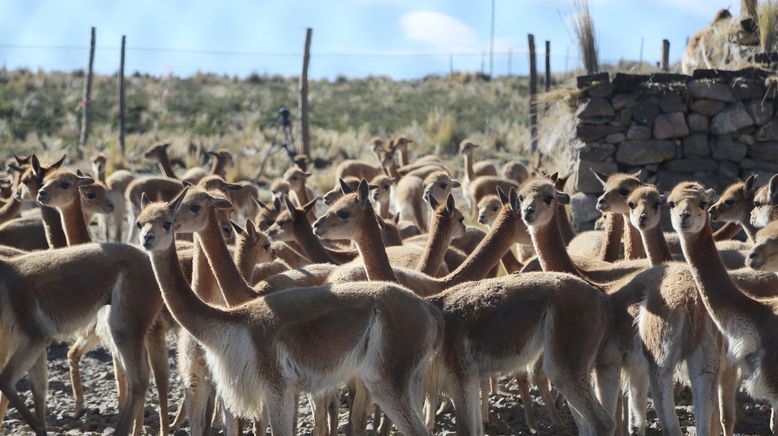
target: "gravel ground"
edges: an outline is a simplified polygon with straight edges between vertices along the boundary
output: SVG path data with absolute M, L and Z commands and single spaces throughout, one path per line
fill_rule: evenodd
M 110 355 L 104 349 L 97 349 L 87 354 L 82 360 L 81 367 L 87 411 L 82 417 L 74 420 L 72 414 L 74 407 L 70 386 L 66 356 L 67 346 L 62 343 L 49 348 L 49 389 L 47 426 L 50 434 L 81 435 L 102 435 L 112 434 L 117 415 L 117 400 Z M 486 428 L 486 434 L 526 435 L 530 433 L 525 421 L 516 383 L 513 378 L 502 378 L 500 382 L 500 392 L 490 397 L 490 412 L 491 422 Z M 769 428 L 770 408 L 763 403 L 754 402 L 742 393 L 738 396 L 738 420 L 735 431 L 741 435 L 759 435 L 770 434 Z M 549 418 L 537 392 L 533 390 L 532 394 L 535 412 L 539 422 L 541 435 L 574 435 L 574 425 L 568 407 L 561 407 L 561 414 L 568 427 L 565 431 L 552 428 Z M 685 435 L 694 435 L 691 395 L 687 388 L 680 392 L 676 409 Z M 28 435 L 32 434 L 18 413 L 11 407 L 0 429 L 0 434 L 17 435 Z M 157 401 L 156 389 L 152 383 L 145 410 L 145 430 L 147 434 L 158 434 L 159 426 L 156 407 Z M 172 379 L 170 397 L 171 416 L 178 409 L 182 396 L 180 381 L 174 368 L 174 351 L 170 352 L 170 362 Z M 310 434 L 312 427 L 311 411 L 307 401 L 302 399 L 299 410 L 299 434 Z M 452 411 L 437 416 L 435 434 L 452 434 L 455 430 L 455 421 Z M 647 435 L 661 435 L 656 414 L 650 409 L 648 413 L 649 421 Z M 23 379 L 18 386 L 22 395 L 28 398 L 28 406 L 33 407 L 27 382 Z M 346 402 L 344 397 L 340 415 L 341 431 L 345 430 L 347 418 Z M 174 434 L 179 435 L 189 434 L 185 426 Z M 218 435 L 223 433 L 214 431 Z

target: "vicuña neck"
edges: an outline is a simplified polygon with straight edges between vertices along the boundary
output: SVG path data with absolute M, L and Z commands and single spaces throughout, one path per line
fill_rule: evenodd
M 228 307 L 234 306 L 257 297 L 256 293 L 247 285 L 234 262 L 225 242 L 217 219 L 215 209 L 210 209 L 208 223 L 204 229 L 198 233 L 215 278 L 222 292 L 222 296 Z
M 562 240 L 559 230 L 556 213 L 550 221 L 544 225 L 535 227 L 531 234 L 533 244 L 543 271 L 550 272 L 560 272 L 569 273 L 580 277 L 584 277 L 575 265 L 567 252 Z
M 673 259 L 663 233 L 661 225 L 659 225 L 643 230 L 641 233 L 642 240 L 645 247 L 652 266 L 661 264 L 673 260 Z
M 389 281 L 396 282 L 398 281 L 390 264 L 377 222 L 377 219 L 371 204 L 368 202 L 365 208 L 363 222 L 364 228 L 362 228 L 355 239 L 358 250 L 364 264 L 368 280 L 373 281 Z
M 293 226 L 293 233 L 297 243 L 307 258 L 316 263 L 325 263 L 340 264 L 332 257 L 330 252 L 313 233 L 309 222 L 306 217 L 302 216 L 294 219 Z
M 68 243 L 63 229 L 61 216 L 59 211 L 56 208 L 40 205 L 41 215 L 44 227 L 44 229 L 49 248 L 60 248 L 67 247 Z
M 433 216 L 433 220 L 424 251 L 417 265 L 417 270 L 429 276 L 435 276 L 444 258 L 451 241 L 451 227 L 452 223 L 449 218 L 436 213 Z
M 521 224 L 516 222 L 519 218 L 512 216 L 511 212 L 507 207 L 503 207 L 496 218 L 491 229 L 462 264 L 458 268 L 442 279 L 443 283 L 448 287 L 467 281 L 479 280 L 485 277 L 498 263 L 515 242 L 517 231 L 517 226 Z
M 466 173 L 468 180 L 469 181 L 473 181 L 475 179 L 475 175 L 473 167 L 472 156 L 466 153 L 464 155 L 463 153 Z
M 575 232 L 573 230 L 567 214 L 565 206 L 560 203 L 557 207 L 557 214 L 559 226 L 560 233 L 562 237 L 563 242 L 566 247 L 575 236 Z
M 177 322 L 198 340 L 205 345 L 211 347 L 221 346 L 221 338 L 216 330 L 220 323 L 230 323 L 230 314 L 205 303 L 196 296 L 187 282 L 181 269 L 174 242 L 167 249 L 160 251 L 155 251 L 150 254 L 153 269 L 166 305 Z
M 0 225 L 12 219 L 16 218 L 19 214 L 21 210 L 22 203 L 18 201 L 12 196 L 7 201 L 0 209 Z
M 621 215 L 624 222 L 624 247 L 625 259 L 629 260 L 642 259 L 646 257 L 645 249 L 644 249 L 640 233 L 631 223 L 627 215 Z
M 761 304 L 749 298 L 738 289 L 731 279 L 717 251 L 708 219 L 704 227 L 699 233 L 693 234 L 683 233 L 679 235 L 684 256 L 691 267 L 691 271 L 699 292 L 710 315 L 719 328 L 729 335 L 735 335 L 742 334 L 742 329 L 736 326 L 753 318 L 763 316 L 768 310 Z M 729 322 L 732 318 L 737 318 L 738 322 Z
M 599 255 L 599 260 L 610 262 L 614 262 L 620 259 L 620 255 L 622 240 L 624 233 L 624 222 L 621 214 L 611 213 L 605 213 L 605 219 L 604 232 Z
M 172 167 L 172 165 L 166 152 L 158 157 L 158 164 L 161 170 L 166 177 L 174 179 L 178 179 Z
M 733 239 L 741 230 L 741 225 L 737 222 L 728 221 L 723 224 L 720 228 L 713 232 L 714 241 L 721 241 Z
M 409 155 L 408 148 L 403 146 L 400 150 L 400 165 L 403 166 L 410 164 L 409 159 Z
M 225 173 L 225 169 L 226 163 L 219 157 L 214 157 L 213 160 L 210 172 L 211 175 L 217 175 L 224 178 Z
M 745 220 L 747 221 L 741 221 L 740 224 L 745 232 L 747 236 L 750 243 L 754 244 L 756 240 L 756 236 L 757 230 L 750 222 L 750 220 Z
M 72 246 L 91 242 L 91 237 L 85 219 L 80 198 L 77 198 L 67 206 L 62 208 L 60 211 L 61 218 L 68 246 Z
M 254 271 L 257 264 L 258 254 L 256 247 L 249 247 L 244 243 L 236 243 L 234 257 L 234 261 L 238 269 L 244 280 L 248 283 L 252 283 Z
M 210 304 L 214 304 L 222 306 L 227 306 L 218 283 L 211 268 L 200 237 L 194 234 L 194 243 L 195 247 L 193 256 L 192 279 L 192 288 L 194 293 L 203 301 Z

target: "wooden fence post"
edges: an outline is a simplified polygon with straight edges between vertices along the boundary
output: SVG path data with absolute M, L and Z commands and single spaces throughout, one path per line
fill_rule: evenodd
M 549 40 L 545 40 L 545 82 L 544 86 L 545 92 L 550 92 L 551 80 L 550 54 L 551 45 Z
M 85 150 L 89 134 L 89 123 L 90 119 L 89 115 L 91 103 L 91 90 L 93 75 L 93 66 L 96 37 L 96 28 L 91 26 L 91 33 L 90 50 L 87 75 L 86 75 L 81 107 L 82 112 L 81 129 L 78 150 L 79 157 L 83 157 Z
M 120 58 L 118 91 L 119 105 L 119 112 L 118 116 L 119 126 L 119 143 L 122 157 L 125 156 L 125 117 L 126 110 L 125 95 L 125 81 L 124 77 L 125 55 L 126 36 L 122 34 Z
M 307 28 L 306 33 L 302 71 L 299 84 L 299 107 L 301 119 L 302 153 L 309 157 L 311 152 L 310 145 L 309 117 L 308 96 L 308 70 L 310 55 L 310 48 L 312 36 L 312 28 Z
M 668 39 L 663 39 L 662 44 L 662 50 L 661 67 L 662 71 L 669 71 L 669 55 L 670 43 Z
M 536 152 L 538 143 L 537 118 L 537 106 L 536 102 L 537 86 L 537 75 L 536 56 L 534 36 L 533 34 L 528 34 L 529 56 L 530 67 L 529 98 L 529 118 L 531 138 L 531 151 L 533 154 Z

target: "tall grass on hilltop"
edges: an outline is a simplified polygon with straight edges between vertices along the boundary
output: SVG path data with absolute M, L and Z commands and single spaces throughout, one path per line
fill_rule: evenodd
M 773 52 L 778 51 L 778 0 L 764 0 L 759 6 L 757 18 L 759 33 L 759 38 L 760 48 L 762 52 Z
M 585 68 L 588 74 L 592 74 L 599 71 L 598 51 L 598 47 L 593 19 L 590 10 L 590 0 L 573 0 L 574 17 L 573 18 L 573 26 L 576 37 L 581 59 L 583 60 Z

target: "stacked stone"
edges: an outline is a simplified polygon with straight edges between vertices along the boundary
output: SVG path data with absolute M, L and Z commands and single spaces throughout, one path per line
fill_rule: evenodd
M 755 68 L 737 71 L 698 70 L 691 76 L 676 74 L 633 75 L 616 74 L 612 81 L 607 73 L 578 77 L 578 84 L 581 94 L 576 130 L 578 159 L 574 181 L 577 192 L 573 197 L 573 220 L 579 230 L 590 229 L 600 214 L 594 207 L 602 186 L 589 169 L 605 174 L 640 170 L 644 181 L 655 184 L 663 191 L 668 191 L 680 181 L 695 180 L 719 190 L 736 180 L 758 172 L 762 184 L 778 171 L 778 123 L 775 85 L 770 86 L 769 72 Z

